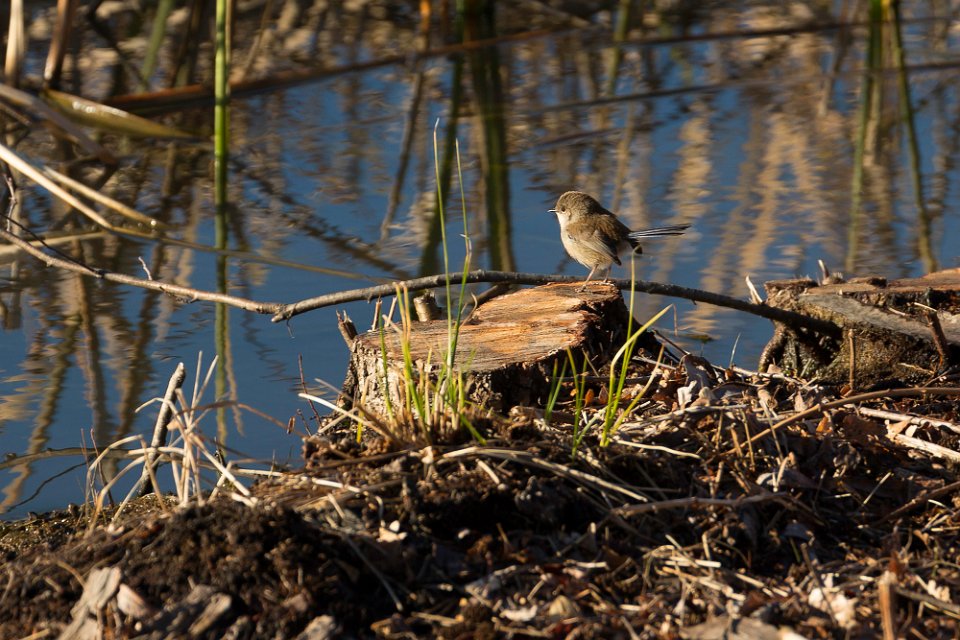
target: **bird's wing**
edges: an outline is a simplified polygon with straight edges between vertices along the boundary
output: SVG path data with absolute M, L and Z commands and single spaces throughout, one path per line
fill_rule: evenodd
M 589 251 L 605 255 L 613 262 L 619 265 L 622 264 L 618 256 L 618 246 L 616 241 L 612 238 L 599 230 L 594 230 L 594 232 L 585 236 L 581 236 L 581 242 L 584 243 Z

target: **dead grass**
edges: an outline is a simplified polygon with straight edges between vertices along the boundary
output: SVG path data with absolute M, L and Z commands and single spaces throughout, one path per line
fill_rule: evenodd
M 105 530 L 7 557 L 4 601 L 25 603 L 19 607 L 4 606 L 0 629 L 6 638 L 63 629 L 83 588 L 64 565 L 86 578 L 95 566 L 117 568 L 119 590 L 131 590 L 149 606 L 137 617 L 121 608 L 120 591 L 106 598 L 100 624 L 117 637 L 131 637 L 137 623 L 151 628 L 179 611 L 188 622 L 200 619 L 187 605 L 201 584 L 224 606 L 201 637 L 248 631 L 293 638 L 310 623 L 354 635 L 392 637 L 601 636 L 706 638 L 729 626 L 752 638 L 784 627 L 805 637 L 954 637 L 957 632 L 958 544 L 957 476 L 954 463 L 905 437 L 957 451 L 955 398 L 931 392 L 902 398 L 897 392 L 839 406 L 835 391 L 782 376 L 757 376 L 716 369 L 699 359 L 686 359 L 650 384 L 650 400 L 624 422 L 610 446 L 601 447 L 596 431 L 583 438 L 576 461 L 571 462 L 572 427 L 564 422 L 565 392 L 547 428 L 538 408 L 515 408 L 509 416 L 483 424 L 486 446 L 465 439 L 416 446 L 388 445 L 372 431 L 360 443 L 347 424 L 305 442 L 306 469 L 297 474 L 235 471 L 262 477 L 245 505 L 223 498 L 120 522 L 111 534 Z M 630 371 L 642 388 L 649 364 Z M 940 420 L 913 426 L 911 416 Z

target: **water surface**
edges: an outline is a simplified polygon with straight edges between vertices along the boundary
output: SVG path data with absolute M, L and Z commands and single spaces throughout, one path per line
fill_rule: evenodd
M 637 264 L 638 277 L 747 298 L 746 282 L 820 275 L 819 262 L 850 275 L 911 276 L 956 265 L 958 121 L 956 20 L 946 4 L 907 8 L 902 27 L 910 108 L 900 92 L 890 27 L 865 110 L 867 16 L 842 16 L 815 3 L 733 3 L 686 14 L 680 7 L 633 16 L 618 48 L 613 10 L 577 15 L 497 6 L 493 19 L 469 19 L 466 38 L 490 39 L 490 46 L 457 46 L 456 26 L 434 15 L 425 55 L 417 56 L 419 17 L 404 3 L 357 3 L 334 7 L 282 1 L 264 24 L 259 6 L 237 17 L 227 247 L 252 254 L 244 258 L 108 233 L 59 245 L 59 250 L 92 266 L 153 278 L 257 300 L 283 302 L 443 270 L 435 219 L 435 125 L 441 164 L 449 140 L 458 140 L 473 267 L 585 275 L 586 270 L 566 257 L 550 209 L 561 192 L 575 188 L 595 195 L 632 227 L 690 223 L 687 236 L 648 242 Z M 62 272 L 0 246 L 0 297 L 4 322 L 0 340 L 0 430 L 3 453 L 14 456 L 105 445 L 129 434 L 149 436 L 158 407 L 136 408 L 161 393 L 178 361 L 188 366 L 187 392 L 192 392 L 198 357 L 220 357 L 221 372 L 201 402 L 225 401 L 226 409 L 203 418 L 202 430 L 235 453 L 267 464 L 297 459 L 300 434 L 314 428 L 309 407 L 297 397 L 302 376 L 313 390 L 316 378 L 340 385 L 348 356 L 331 307 L 276 325 L 265 316 L 181 299 Z M 98 139 L 121 160 L 101 191 L 171 225 L 170 237 L 209 247 L 216 245 L 211 146 L 207 143 L 136 140 L 108 133 Z M 770 323 L 716 307 L 642 295 L 635 314 L 642 318 L 675 301 L 678 311 L 660 324 L 684 346 L 716 361 L 752 367 L 771 332 Z M 86 465 L 79 456 L 8 459 L 0 478 L 0 510 L 12 517 L 84 500 Z M 67 57 L 61 89 L 97 100 L 137 92 L 136 84 L 109 43 L 78 18 L 76 49 Z M 26 158 L 92 182 L 103 169 L 46 128 L 7 120 L 7 143 Z M 22 222 L 36 234 L 73 234 L 94 228 L 24 176 L 19 178 Z M 102 16 L 138 69 L 153 15 L 121 12 Z M 29 7 L 28 79 L 38 80 L 50 41 L 54 9 L 36 2 Z M 169 84 L 187 20 L 175 12 L 149 85 L 156 90 Z M 154 118 L 185 129 L 210 132 L 212 106 L 202 101 L 161 109 Z M 459 188 L 453 177 L 446 211 L 451 265 L 458 270 L 465 255 Z M 193 71 L 197 81 L 210 83 L 212 53 L 204 30 Z M 861 202 L 855 207 L 853 183 L 861 126 L 865 126 Z M 372 303 L 342 305 L 362 330 L 374 320 Z M 295 434 L 237 405 L 253 407 L 284 425 L 293 417 Z M 908 120 L 915 126 L 916 170 L 912 169 Z M 255 92 L 242 83 L 265 78 Z

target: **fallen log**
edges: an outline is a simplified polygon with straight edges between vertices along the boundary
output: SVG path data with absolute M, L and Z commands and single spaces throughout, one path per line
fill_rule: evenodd
M 948 364 L 955 363 L 960 355 L 960 269 L 951 269 L 916 278 L 889 280 L 881 278 L 860 278 L 821 286 L 809 279 L 771 281 L 765 284 L 769 305 L 808 315 L 834 324 L 842 330 L 840 337 L 795 330 L 780 324 L 761 356 L 760 369 L 765 371 L 771 364 L 790 374 L 830 383 L 848 383 L 852 387 L 862 388 L 880 382 L 897 381 L 911 383 L 932 378 Z

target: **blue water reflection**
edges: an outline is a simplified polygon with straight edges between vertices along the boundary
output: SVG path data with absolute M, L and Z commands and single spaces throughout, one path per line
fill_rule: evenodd
M 505 159 L 486 158 L 484 112 L 464 64 L 464 97 L 456 114 L 450 111 L 455 56 L 449 55 L 376 67 L 234 100 L 231 199 L 238 213 L 230 223 L 230 246 L 270 260 L 227 259 L 229 293 L 257 300 L 285 302 L 421 273 L 435 199 L 433 132 L 438 119 L 440 136 L 455 115 L 474 267 L 491 267 L 491 245 L 506 241 L 518 271 L 586 274 L 564 254 L 551 208 L 560 192 L 575 188 L 595 195 L 634 227 L 692 223 L 687 236 L 649 242 L 638 262 L 638 277 L 747 297 L 746 276 L 754 282 L 819 274 L 818 261 L 842 271 L 853 254 L 854 275 L 910 276 L 925 273 L 910 168 L 893 79 L 889 77 L 868 143 L 863 208 L 854 254 L 850 236 L 852 170 L 862 72 L 864 31 L 852 30 L 842 48 L 837 29 L 811 29 L 808 33 L 730 37 L 644 46 L 639 39 L 682 34 L 666 22 L 657 30 L 633 30 L 610 95 L 605 89 L 612 40 L 598 13 L 594 30 L 567 29 L 498 45 L 507 153 Z M 6 325 L 0 336 L 0 428 L 4 453 L 19 455 L 105 444 L 131 433 L 149 438 L 157 405 L 134 414 L 135 407 L 162 392 L 177 361 L 188 365 L 190 390 L 199 351 L 208 363 L 216 350 L 214 306 L 60 273 L 23 256 L 3 257 L 0 286 Z M 331 307 L 275 325 L 269 317 L 228 309 L 226 396 L 297 427 L 293 434 L 243 409 L 227 408 L 221 433 L 215 413 L 204 420 L 204 434 L 263 462 L 295 460 L 311 412 L 300 398 L 299 357 L 310 388 L 318 377 L 338 387 L 344 376 L 347 353 Z M 123 158 L 120 173 L 103 191 L 175 226 L 175 236 L 195 243 L 214 244 L 209 150 L 188 145 L 156 145 L 107 137 L 105 142 Z M 953 69 L 923 68 L 910 73 L 925 203 L 932 220 L 932 258 L 941 267 L 956 267 L 959 200 L 956 184 L 958 91 Z M 210 291 L 217 289 L 216 255 L 167 244 L 108 236 L 92 242 L 65 244 L 62 250 L 95 265 L 142 277 L 141 257 L 154 277 Z M 726 310 L 677 300 L 677 318 L 660 322 L 686 347 L 716 361 L 752 367 L 771 332 L 770 323 Z M 84 500 L 84 467 L 71 455 L 9 465 L 0 473 L 0 503 L 8 518 Z M 323 32 L 325 64 L 333 67 L 410 51 L 410 31 L 401 23 L 347 21 L 343 27 Z M 906 25 L 908 60 L 914 65 L 957 58 L 956 29 L 944 30 L 942 22 L 917 20 Z M 765 28 L 789 18 L 773 3 L 698 16 L 690 32 L 703 34 Z M 510 237 L 490 238 L 489 162 L 506 163 Z M 37 232 L 56 227 L 64 210 L 24 178 L 21 196 L 29 226 Z M 459 200 L 454 181 L 447 222 L 452 264 L 458 270 L 464 256 Z M 373 320 L 373 304 L 341 305 L 363 331 Z M 671 300 L 641 295 L 635 315 L 650 316 Z M 93 96 L 102 94 L 103 77 L 91 74 L 76 81 Z M 23 151 L 38 160 L 49 140 L 40 138 Z M 253 30 L 260 21 L 245 15 L 240 29 Z M 278 259 L 313 269 L 280 267 Z

